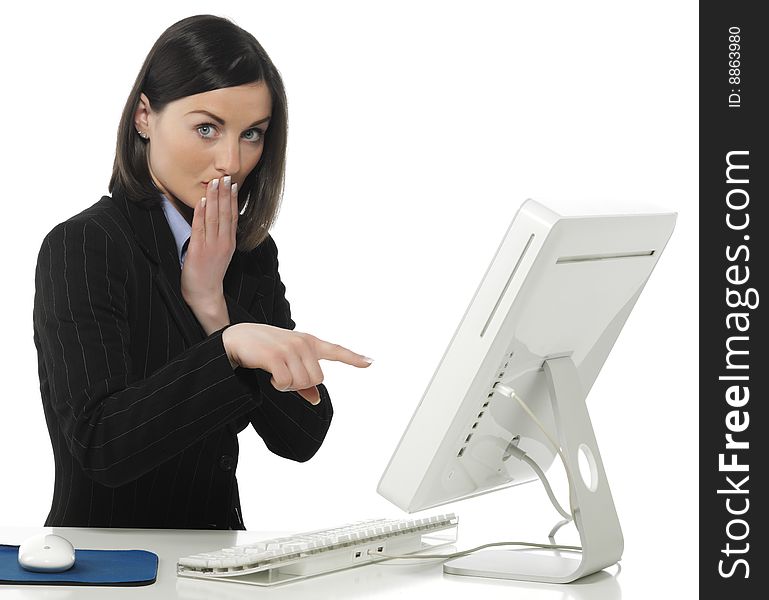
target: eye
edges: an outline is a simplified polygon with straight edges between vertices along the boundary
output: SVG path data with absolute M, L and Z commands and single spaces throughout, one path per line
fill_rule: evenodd
M 265 131 L 259 128 L 253 128 L 246 131 L 245 133 L 253 132 L 253 135 L 246 140 L 255 144 L 261 142 L 263 139 Z M 205 123 L 196 127 L 196 130 L 201 138 L 209 140 L 213 138 L 200 130 L 216 129 L 215 125 L 211 123 Z
M 213 127 L 209 124 L 205 124 L 197 127 L 196 130 L 199 134 L 200 132 L 200 130 Z M 200 136 L 202 137 L 205 138 L 209 137 L 204 134 Z
M 264 136 L 264 130 L 258 128 L 254 128 L 249 130 L 245 133 L 252 132 L 254 133 L 254 137 L 250 138 L 249 141 L 256 143 L 262 140 Z

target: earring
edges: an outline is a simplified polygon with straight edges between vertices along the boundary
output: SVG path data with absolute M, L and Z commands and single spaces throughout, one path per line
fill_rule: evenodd
M 147 134 L 138 130 L 137 129 L 137 133 L 144 139 L 148 139 L 147 136 Z

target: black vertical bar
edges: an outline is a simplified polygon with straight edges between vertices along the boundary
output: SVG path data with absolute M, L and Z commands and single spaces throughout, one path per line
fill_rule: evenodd
M 767 215 L 769 169 L 766 147 L 769 143 L 766 114 L 769 109 L 767 93 L 767 23 L 760 15 L 763 2 L 721 2 L 700 3 L 700 362 L 699 385 L 700 427 L 700 539 L 699 547 L 700 591 L 701 597 L 750 599 L 769 597 L 764 579 L 769 569 L 765 559 L 767 495 L 758 489 L 767 489 L 767 443 L 768 435 L 766 380 L 769 365 L 763 345 L 767 340 L 766 305 L 769 301 L 767 282 Z M 672 554 L 688 551 L 686 545 L 673 548 Z M 671 532 L 671 543 L 676 543 L 675 532 Z

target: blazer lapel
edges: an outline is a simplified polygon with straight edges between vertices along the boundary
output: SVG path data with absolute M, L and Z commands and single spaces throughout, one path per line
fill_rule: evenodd
M 117 185 L 113 189 L 112 198 L 126 217 L 134 233 L 137 243 L 153 265 L 153 279 L 166 303 L 171 315 L 189 346 L 193 345 L 205 339 L 205 333 L 191 310 L 183 298 L 181 291 L 181 269 L 173 236 L 160 203 L 150 209 L 127 199 L 121 186 Z

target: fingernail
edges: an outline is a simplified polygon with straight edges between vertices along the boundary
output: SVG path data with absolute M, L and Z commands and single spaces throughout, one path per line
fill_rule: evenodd
M 226 187 L 226 185 L 230 185 L 231 181 L 231 176 L 225 176 L 223 179 L 223 183 Z
M 363 359 L 364 361 L 369 363 L 369 364 L 373 363 L 374 359 L 367 357 L 363 357 Z
M 237 193 L 237 183 L 233 183 L 232 185 L 232 189 L 233 193 Z
M 212 189 L 217 189 L 219 184 L 219 180 L 218 179 L 214 179 L 212 183 Z
M 202 197 L 201 202 L 201 208 L 205 207 L 206 199 L 205 197 Z

